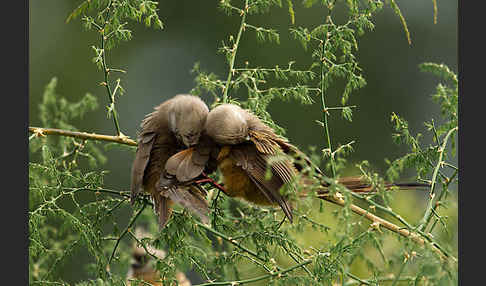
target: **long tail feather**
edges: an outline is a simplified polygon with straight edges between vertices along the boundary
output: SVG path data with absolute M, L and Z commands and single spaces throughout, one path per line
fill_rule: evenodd
M 348 177 L 339 178 L 338 183 L 344 185 L 346 188 L 355 193 L 367 194 L 371 194 L 376 191 L 376 187 L 368 183 L 363 177 L 359 176 L 352 176 Z M 401 182 L 399 183 L 385 183 L 385 189 L 389 190 L 394 187 L 398 187 L 398 190 L 427 190 L 430 188 L 430 184 L 415 182 Z M 321 195 L 324 195 L 328 193 L 328 185 L 323 185 L 321 189 L 317 192 Z M 306 197 L 308 190 L 304 187 L 304 189 L 301 193 L 301 197 Z M 306 185 L 312 184 L 308 181 L 304 180 L 303 182 L 304 186 Z

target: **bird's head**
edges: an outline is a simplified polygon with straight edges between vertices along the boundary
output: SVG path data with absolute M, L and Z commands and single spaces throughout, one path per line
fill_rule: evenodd
M 178 95 L 174 98 L 168 113 L 169 127 L 179 142 L 183 143 L 187 147 L 195 146 L 199 141 L 200 136 L 203 130 L 209 110 L 206 104 L 198 97 L 190 95 Z
M 223 104 L 218 106 L 209 112 L 205 126 L 205 131 L 216 143 L 224 145 L 229 144 L 238 144 L 246 141 L 249 139 L 248 134 L 248 126 L 247 121 L 249 114 L 245 110 L 238 106 L 233 104 Z

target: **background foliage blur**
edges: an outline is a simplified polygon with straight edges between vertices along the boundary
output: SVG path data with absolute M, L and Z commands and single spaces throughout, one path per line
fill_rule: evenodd
M 423 122 L 439 115 L 439 107 L 432 102 L 429 96 L 434 90 L 438 80 L 433 75 L 421 72 L 417 66 L 423 62 L 443 63 L 457 72 L 457 1 L 438 1 L 438 22 L 433 24 L 433 1 L 401 1 L 400 8 L 407 22 L 413 44 L 409 46 L 399 19 L 388 5 L 374 18 L 375 29 L 360 37 L 358 56 L 367 85 L 351 96 L 350 104 L 358 106 L 352 122 L 331 119 L 333 142 L 345 144 L 353 139 L 357 141 L 351 161 L 368 160 L 379 171 L 385 171 L 384 157 L 393 159 L 404 151 L 394 144 L 390 135 L 392 129 L 389 119 L 392 111 L 406 117 L 412 131 L 423 132 Z M 227 71 L 223 55 L 217 53 L 220 43 L 238 28 L 238 18 L 227 16 L 217 8 L 217 1 L 181 1 L 160 1 L 158 13 L 165 25 L 164 31 L 149 29 L 140 24 L 128 23 L 134 30 L 134 37 L 132 41 L 122 43 L 107 56 L 111 66 L 124 69 L 129 72 L 121 76 L 127 94 L 118 99 L 117 104 L 122 132 L 134 139 L 142 118 L 156 105 L 173 95 L 190 91 L 195 86 L 194 77 L 190 72 L 195 62 L 200 62 L 202 69 L 213 72 L 223 78 Z M 51 1 L 30 1 L 29 52 L 29 82 L 30 86 L 29 121 L 32 126 L 39 126 L 38 107 L 44 88 L 54 75 L 59 81 L 56 92 L 73 101 L 88 92 L 98 97 L 100 104 L 106 104 L 105 90 L 97 84 L 104 78 L 91 61 L 93 54 L 91 46 L 99 41 L 95 33 L 84 31 L 78 20 L 65 24 L 66 16 L 79 5 L 80 1 Z M 286 66 L 289 58 L 296 61 L 295 68 L 309 66 L 310 57 L 288 31 L 290 20 L 286 6 L 272 11 L 271 17 L 258 15 L 249 17 L 252 22 L 276 29 L 280 32 L 280 45 L 268 43 L 255 45 L 254 35 L 244 33 L 237 60 L 241 63 L 247 61 L 256 66 Z M 321 129 L 314 121 L 321 118 L 319 104 L 296 107 L 291 103 L 274 100 L 269 111 L 276 122 L 287 129 L 286 136 L 296 145 L 304 149 L 312 145 L 320 148 L 324 145 Z M 128 187 L 131 154 L 115 151 L 105 167 L 113 172 L 107 177 L 107 183 Z M 75 124 L 77 129 L 113 135 L 113 121 L 106 119 L 106 109 L 100 108 Z M 325 9 L 319 6 L 309 10 L 295 4 L 296 25 L 311 26 L 324 21 Z M 331 93 L 329 106 L 339 105 L 338 98 Z
M 409 47 L 399 18 L 388 5 L 374 18 L 375 30 L 366 32 L 359 40 L 358 60 L 368 85 L 352 94 L 349 104 L 357 105 L 352 122 L 341 120 L 339 115 L 329 118 L 334 144 L 355 140 L 354 151 L 348 158 L 347 175 L 358 174 L 353 163 L 368 159 L 373 169 L 383 174 L 386 169 L 385 158 L 392 160 L 404 153 L 406 147 L 394 144 L 391 135 L 393 130 L 389 115 L 393 112 L 407 118 L 411 132 L 425 132 L 424 121 L 439 117 L 440 108 L 430 100 L 439 79 L 430 74 L 421 72 L 417 66 L 424 62 L 444 63 L 457 72 L 457 1 L 438 1 L 438 24 L 433 23 L 433 1 L 400 1 L 399 5 L 410 31 L 412 43 Z M 164 23 L 164 30 L 149 29 L 140 24 L 128 23 L 135 33 L 132 41 L 124 42 L 107 55 L 110 66 L 127 70 L 121 77 L 124 83 L 125 94 L 118 99 L 117 106 L 122 132 L 134 139 L 143 116 L 150 112 L 154 106 L 178 93 L 186 93 L 195 86 L 194 77 L 190 72 L 196 62 L 200 62 L 201 68 L 224 78 L 227 72 L 224 56 L 216 53 L 222 42 L 235 32 L 239 24 L 238 17 L 229 17 L 216 8 L 218 1 L 180 1 L 160 1 L 158 14 Z M 44 89 L 54 75 L 58 80 L 56 92 L 71 101 L 77 101 L 87 92 L 97 97 L 101 106 L 106 104 L 105 90 L 98 83 L 103 80 L 103 75 L 91 61 L 93 54 L 91 46 L 99 40 L 96 33 L 84 31 L 78 20 L 65 24 L 66 17 L 81 1 L 51 1 L 30 1 L 29 48 L 29 126 L 41 126 L 38 111 Z M 294 60 L 296 68 L 309 66 L 311 59 L 287 30 L 292 26 L 286 5 L 280 9 L 274 9 L 271 14 L 248 16 L 252 23 L 276 29 L 280 32 L 280 44 L 255 44 L 254 35 L 244 34 L 237 58 L 239 65 L 247 61 L 253 66 L 285 66 L 289 60 Z M 320 104 L 300 105 L 296 109 L 296 102 L 283 102 L 276 100 L 271 103 L 269 110 L 275 122 L 286 129 L 286 135 L 292 143 L 307 151 L 310 146 L 324 148 L 323 130 L 313 121 L 321 118 Z M 110 171 L 105 178 L 106 184 L 120 190 L 128 190 L 133 153 L 116 148 L 106 151 L 108 160 L 102 168 Z M 113 121 L 106 118 L 106 109 L 100 107 L 82 118 L 71 121 L 79 130 L 104 134 L 114 134 Z M 396 197 L 398 211 L 411 221 L 420 219 L 422 212 L 416 212 L 417 208 L 424 205 L 422 194 L 404 193 Z M 295 25 L 312 27 L 324 21 L 325 9 L 317 5 L 310 10 L 295 2 Z M 65 265 L 67 280 L 76 281 L 85 275 L 76 270 L 76 263 Z M 331 89 L 329 106 L 339 105 L 337 90 Z M 432 141 L 431 135 L 426 134 L 422 140 L 426 144 Z M 320 241 L 308 239 L 303 242 L 311 245 Z M 78 263 L 86 258 L 79 252 Z M 414 173 L 406 173 L 403 178 L 412 177 Z M 330 218 L 322 216 L 323 222 Z M 207 96 L 206 102 L 213 100 Z

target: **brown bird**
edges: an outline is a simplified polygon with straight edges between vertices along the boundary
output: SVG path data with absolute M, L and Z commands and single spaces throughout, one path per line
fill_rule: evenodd
M 160 273 L 153 266 L 154 256 L 161 260 L 165 258 L 166 254 L 165 251 L 154 248 L 150 245 L 146 245 L 147 250 L 142 246 L 135 243 L 132 246 L 132 257 L 130 267 L 127 276 L 126 284 L 129 286 L 134 285 L 144 285 L 146 284 L 134 282 L 135 280 L 139 280 L 154 286 L 163 286 Z M 178 271 L 176 274 L 176 280 L 178 281 L 178 285 L 185 286 L 191 286 L 191 283 L 184 273 Z M 145 237 L 149 237 L 146 233 L 137 228 L 134 235 L 140 240 Z
M 211 154 L 217 153 L 217 156 L 209 156 L 209 162 L 215 157 L 217 166 L 221 173 L 226 195 L 233 197 L 238 197 L 260 205 L 279 205 L 288 219 L 292 222 L 292 211 L 286 197 L 280 193 L 281 188 L 286 184 L 295 190 L 294 186 L 299 185 L 299 197 L 305 197 L 311 184 L 311 178 L 308 169 L 312 164 L 305 154 L 282 137 L 278 136 L 270 127 L 266 125 L 255 115 L 233 104 L 222 104 L 210 111 L 207 118 L 203 135 L 213 139 Z M 167 161 L 166 168 L 168 173 L 174 175 L 183 180 L 193 178 L 197 173 L 197 166 L 191 167 L 187 163 L 194 153 L 197 153 L 197 145 L 173 156 Z M 364 181 L 362 177 L 345 177 L 337 180 L 353 192 L 369 192 L 373 187 Z M 414 188 L 423 184 L 388 184 L 384 187 L 399 186 L 405 188 Z M 325 195 L 328 191 L 328 183 L 320 182 L 319 195 Z M 323 175 L 319 168 L 312 166 L 318 175 Z M 211 141 L 206 139 L 206 145 L 211 145 Z M 182 162 L 186 162 L 185 167 L 181 168 Z
M 262 205 L 278 204 L 292 223 L 292 215 L 291 208 L 287 201 L 279 192 L 280 188 L 286 183 L 291 183 L 295 175 L 299 171 L 293 163 L 290 157 L 279 160 L 275 160 L 269 165 L 270 157 L 280 155 L 298 154 L 298 149 L 292 145 L 285 139 L 275 134 L 275 132 L 254 115 L 233 104 L 223 104 L 213 109 L 208 115 L 205 126 L 205 133 L 215 144 L 211 147 L 211 140 L 207 140 L 212 154 L 217 153 L 217 156 L 210 156 L 210 159 L 215 157 L 218 168 L 222 174 L 224 187 L 228 196 L 239 197 L 251 202 Z M 193 178 L 197 172 L 192 172 L 195 168 L 188 167 L 182 168 L 178 167 L 185 161 L 189 161 L 186 158 L 197 152 L 197 148 L 192 148 L 179 153 L 168 160 L 166 167 L 169 174 L 175 175 L 179 178 Z M 272 175 L 269 179 L 266 173 L 269 167 Z M 188 176 L 188 172 L 193 173 Z
M 165 168 L 166 161 L 169 157 L 186 148 L 198 144 L 209 110 L 206 104 L 199 97 L 181 94 L 170 99 L 155 107 L 155 111 L 147 115 L 140 125 L 141 131 L 138 136 L 138 146 L 132 167 L 131 182 L 131 203 L 133 204 L 138 194 L 143 191 L 150 194 L 154 204 L 154 210 L 158 217 L 159 226 L 164 227 L 169 218 L 173 201 L 190 210 L 201 218 L 205 222 L 207 222 L 208 205 L 204 197 L 204 190 L 195 184 L 182 184 L 173 176 L 166 173 Z M 193 168 L 198 172 L 202 172 L 205 167 L 204 163 L 201 168 Z

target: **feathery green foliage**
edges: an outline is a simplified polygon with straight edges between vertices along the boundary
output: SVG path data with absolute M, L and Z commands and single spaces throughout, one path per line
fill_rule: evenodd
M 316 22 L 313 28 L 296 27 L 285 31 L 252 25 L 250 15 L 269 13 L 284 6 L 277 0 L 221 0 L 218 8 L 229 16 L 239 18 L 240 27 L 223 42 L 219 51 L 228 65 L 227 78 L 219 78 L 216 74 L 202 70 L 199 63 L 194 64 L 195 85 L 191 92 L 198 95 L 207 93 L 213 96 L 213 106 L 230 101 L 252 111 L 280 134 L 284 134 L 285 128 L 274 123 L 267 108 L 274 99 L 286 100 L 293 98 L 304 104 L 319 104 L 322 108 L 322 120 L 316 120 L 324 129 L 324 143 L 321 152 L 312 151 L 308 154 L 314 164 L 326 166 L 332 176 L 319 178 L 303 199 L 288 185 L 281 192 L 288 194 L 294 206 L 295 222 L 291 225 L 286 222 L 280 209 L 258 207 L 223 195 L 217 190 L 206 186 L 211 210 L 211 225 L 204 225 L 184 209 L 176 207 L 166 227 L 159 230 L 150 200 L 143 195 L 130 207 L 128 192 L 112 189 L 104 183 L 103 163 L 108 159 L 94 141 L 50 136 L 34 133 L 29 138 L 31 157 L 29 164 L 29 279 L 31 285 L 69 285 L 62 270 L 80 250 L 89 253 L 89 262 L 76 268 L 84 278 L 73 285 L 125 285 L 132 245 L 150 246 L 167 251 L 165 257 L 152 256 L 154 265 L 167 285 L 176 285 L 176 271 L 193 270 L 205 282 L 199 285 L 391 285 L 457 285 L 457 239 L 453 233 L 457 227 L 457 199 L 454 190 L 459 170 L 454 164 L 456 149 L 458 87 L 457 76 L 444 65 L 425 63 L 419 68 L 440 76 L 442 80 L 432 97 L 440 106 L 443 118 L 429 121 L 424 125 L 434 138 L 434 144 L 423 146 L 420 134 L 413 136 L 405 119 L 393 113 L 391 119 L 396 132 L 393 137 L 397 143 L 408 146 L 408 153 L 390 162 L 387 179 L 395 180 L 406 170 L 415 172 L 419 179 L 430 184 L 429 196 L 421 214 L 417 206 L 421 203 L 413 196 L 385 190 L 385 179 L 365 160 L 356 166 L 375 189 L 369 194 L 353 194 L 336 181 L 347 165 L 346 157 L 353 151 L 354 140 L 341 146 L 332 146 L 329 114 L 340 109 L 343 119 L 352 122 L 351 94 L 366 84 L 357 56 L 359 37 L 374 28 L 373 17 L 384 7 L 381 0 L 358 1 L 307 0 L 302 3 L 307 8 L 322 4 L 329 13 Z M 157 2 L 137 0 L 86 0 L 68 17 L 67 22 L 80 16 L 86 28 L 101 33 L 100 44 L 93 46 L 95 56 L 94 61 L 104 74 L 109 100 L 108 111 L 113 117 L 118 136 L 122 136 L 116 117 L 115 95 L 124 91 L 119 78 L 111 85 L 107 75 L 120 70 L 107 68 L 105 53 L 123 40 L 133 39 L 126 20 L 132 20 L 160 28 L 162 23 L 157 14 Z M 291 61 L 270 67 L 255 66 L 244 60 L 236 61 L 242 39 L 254 41 L 263 46 L 267 43 L 279 44 L 281 33 L 290 33 L 308 53 L 313 63 L 306 69 L 295 68 L 298 63 Z M 56 78 L 47 85 L 39 112 L 43 126 L 76 131 L 73 121 L 98 107 L 98 99 L 88 93 L 77 102 L 69 102 L 56 94 Z M 381 226 L 353 213 L 352 203 L 417 235 L 425 243 L 423 248 L 410 238 L 386 230 Z M 316 189 L 322 181 L 328 182 L 330 194 L 340 193 L 345 201 L 343 206 L 332 205 L 316 198 Z M 338 98 L 343 106 L 331 107 L 327 105 L 330 87 L 336 87 L 339 79 L 345 84 Z M 334 23 L 335 5 L 346 7 L 347 17 L 343 24 Z M 296 2 L 286 1 L 291 22 L 294 22 Z M 144 227 L 151 237 L 137 237 L 133 230 L 138 226 Z M 409 200 L 414 212 L 405 210 L 398 202 L 404 198 Z M 88 169 L 81 167 L 85 158 L 90 164 Z M 404 217 L 403 213 L 416 213 L 417 217 Z M 309 166 L 307 171 L 315 175 L 314 166 Z M 395 1 L 391 1 L 392 8 L 399 11 Z M 242 38 L 243 32 L 256 36 Z M 128 217 L 125 210 L 133 210 Z

